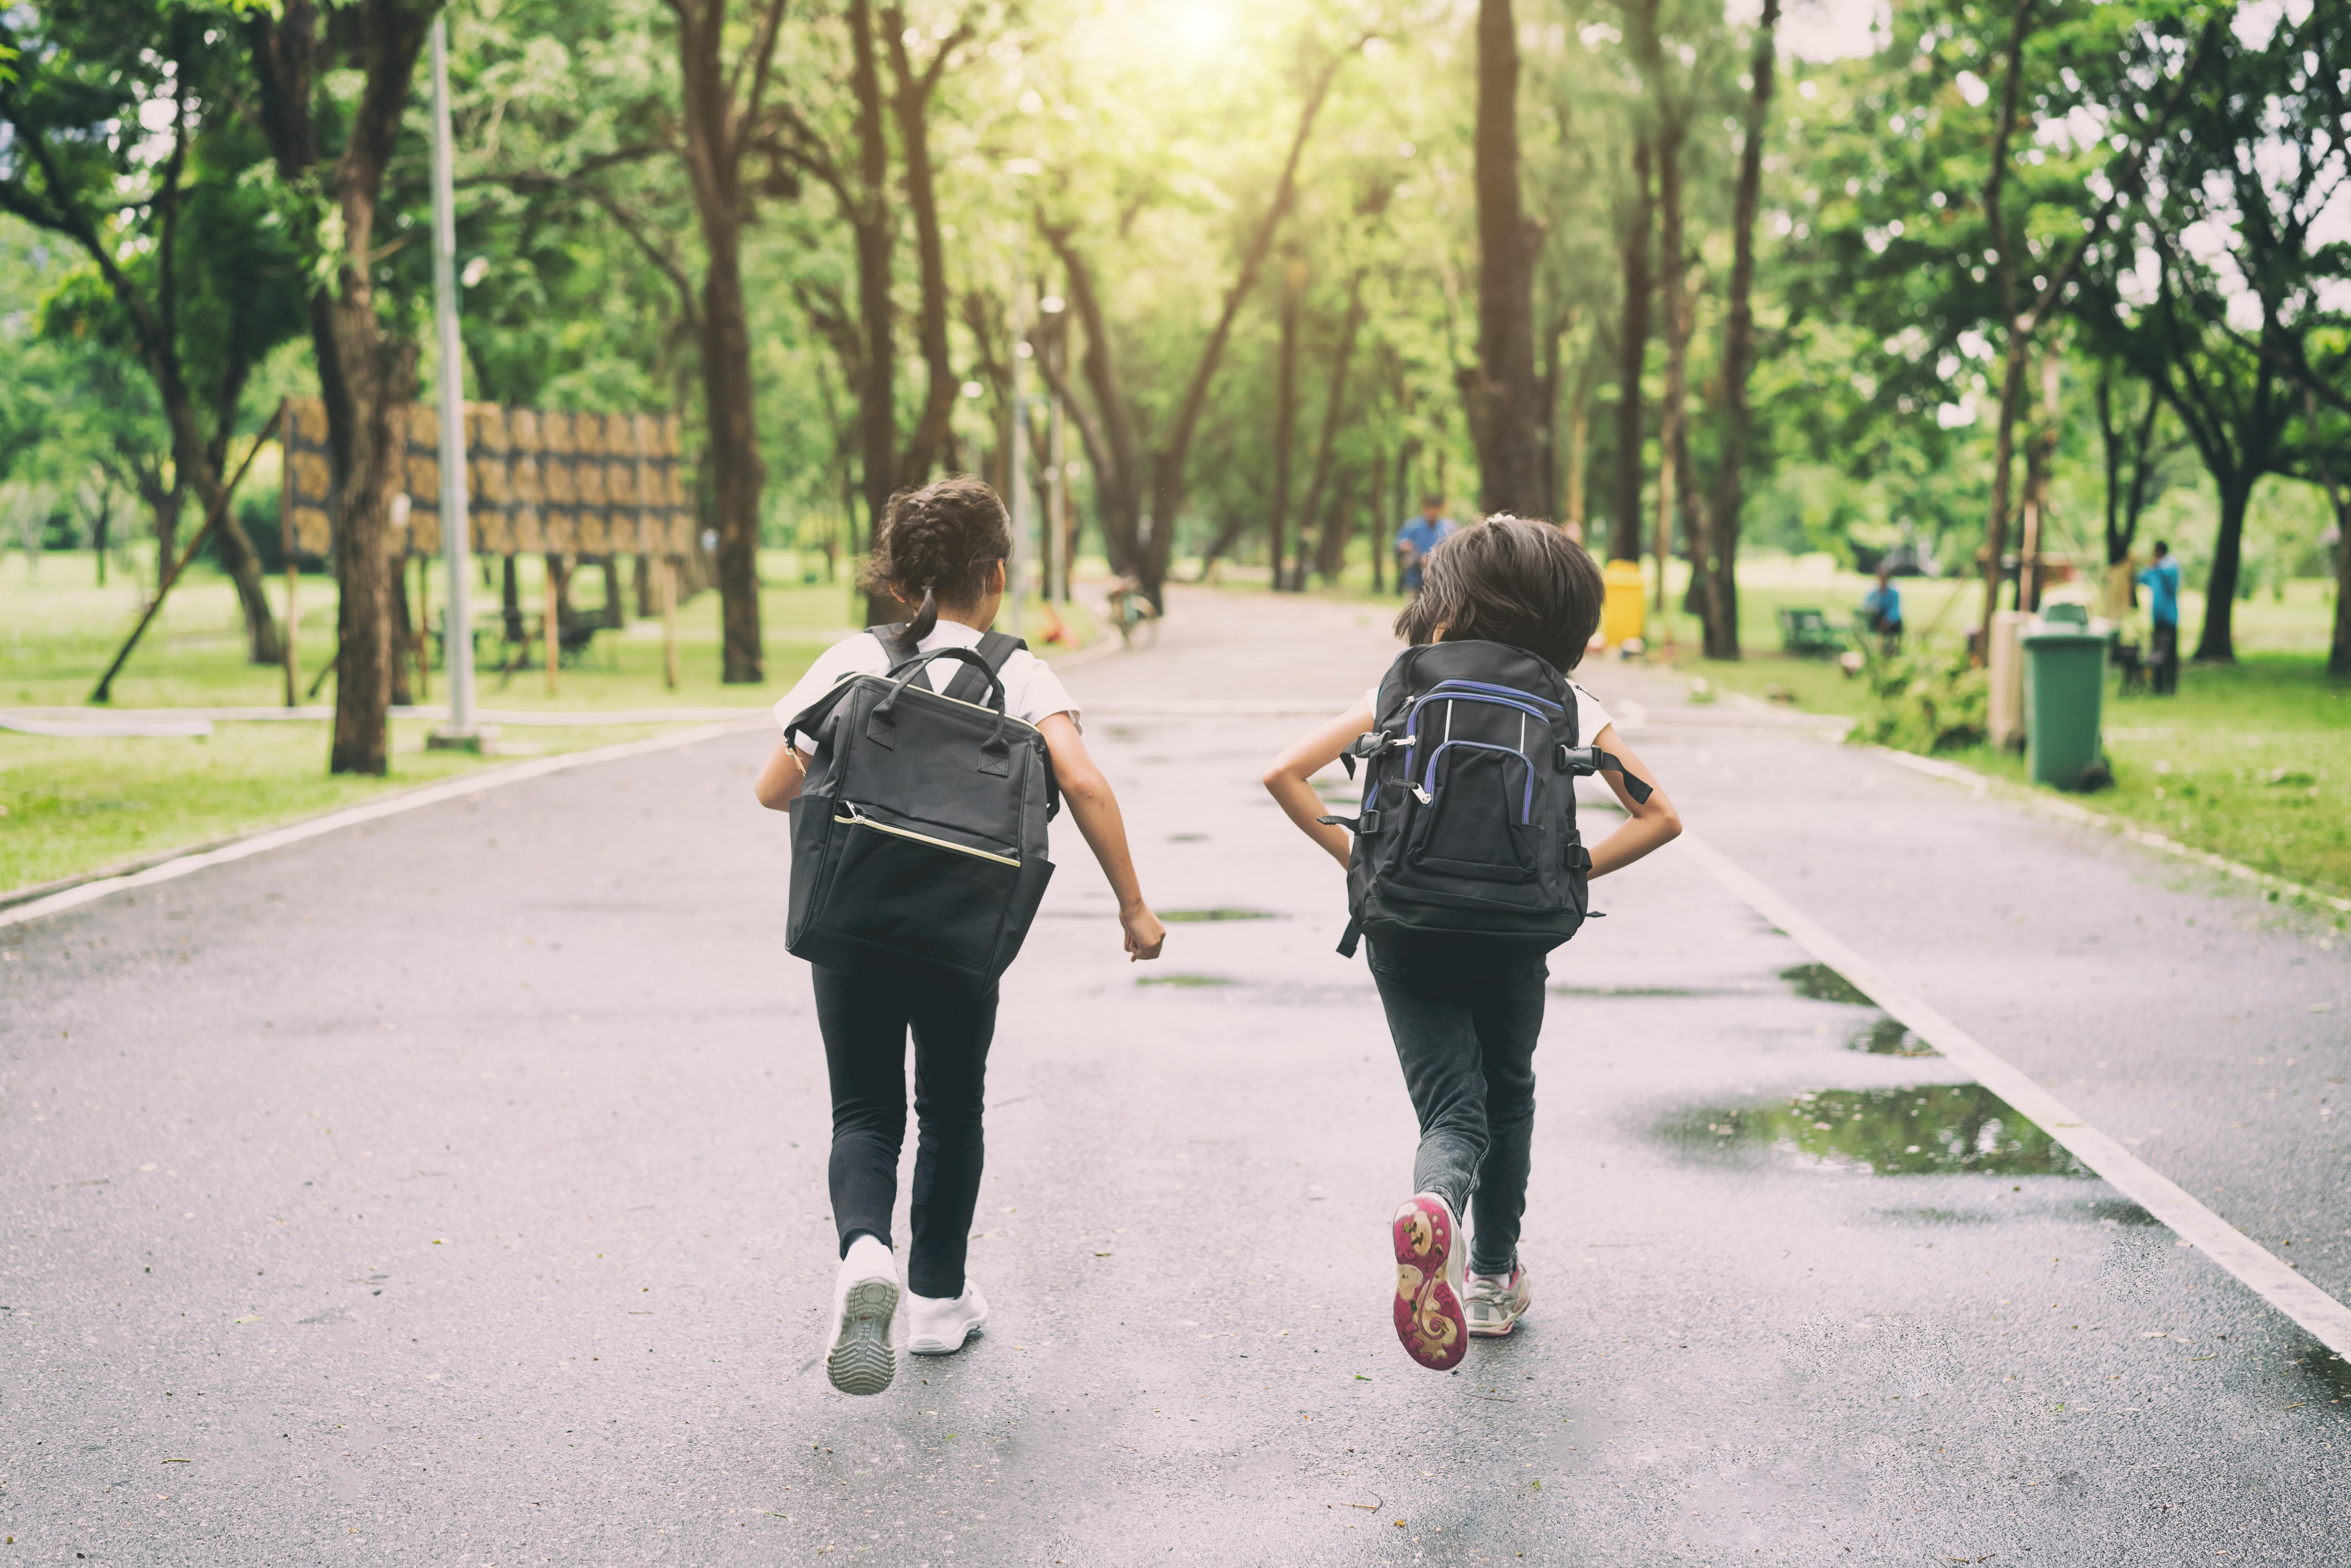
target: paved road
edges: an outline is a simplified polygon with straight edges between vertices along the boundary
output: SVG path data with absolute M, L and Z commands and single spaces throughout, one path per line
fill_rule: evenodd
M 1259 916 L 1179 924 L 1161 966 L 1131 970 L 1076 838 L 1007 997 L 990 1086 L 991 1160 L 972 1265 L 998 1312 L 987 1337 L 868 1401 L 833 1394 L 815 1361 L 832 1249 L 822 1187 L 828 1113 L 804 974 L 781 950 L 784 835 L 747 797 L 764 738 L 739 737 L 495 790 L 0 932 L 0 1546 L 24 1563 L 2351 1563 L 2351 1375 L 2288 1322 L 1933 1057 L 1672 851 L 1603 886 L 1600 921 L 1554 960 L 1527 1244 L 1537 1314 L 1447 1378 L 1408 1364 L 1388 1331 L 1384 1218 L 1407 1182 L 1413 1128 L 1365 971 L 1333 956 L 1342 894 L 1254 784 L 1255 768 L 1300 722 L 1261 709 L 1361 690 L 1388 653 L 1378 616 L 1343 607 L 1191 595 L 1159 651 L 1074 673 L 1161 908 Z M 1708 839 L 2330 1291 L 2351 1291 L 2340 1079 L 2351 1075 L 2351 955 L 2308 926 L 2114 841 L 2045 822 L 1806 736 L 1677 709 L 1665 684 L 1613 669 L 1590 674 Z

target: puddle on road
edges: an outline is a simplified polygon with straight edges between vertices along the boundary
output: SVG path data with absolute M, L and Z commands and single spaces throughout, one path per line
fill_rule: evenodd
M 1243 908 L 1220 908 L 1177 910 L 1159 910 L 1155 912 L 1163 923 L 1172 924 L 1281 919 L 1276 913 Z
M 1805 963 L 1780 971 L 1778 976 L 1800 998 L 1875 1009 L 1875 1002 L 1838 971 L 1824 963 Z M 1869 1023 L 1846 1040 L 1847 1049 L 1866 1053 L 1910 1058 L 1938 1057 L 1939 1052 L 1888 1015 L 1879 1010 Z
M 1548 988 L 1552 995 L 1591 998 L 1690 998 L 1737 993 L 1729 990 L 1692 988 L 1593 987 L 1553 986 Z
M 1136 985 L 1149 987 L 1203 988 L 1229 986 L 1235 982 L 1224 977 L 1190 974 L 1158 974 L 1139 977 Z
M 1666 1137 L 1687 1149 L 1764 1146 L 1809 1168 L 1824 1171 L 1889 1175 L 1964 1174 L 2090 1176 L 2090 1172 L 2051 1137 L 1980 1084 L 1958 1084 L 1871 1090 L 1834 1090 L 1808 1092 L 1758 1106 L 1696 1112 L 1667 1127 Z
M 1204 833 L 1193 832 L 1186 832 L 1169 835 L 1169 842 L 1192 842 L 1206 841 L 1209 836 Z
M 1780 971 L 1778 976 L 1798 996 L 1806 999 L 1857 1006 L 1875 1006 L 1870 998 L 1837 971 L 1825 964 L 1805 963 Z

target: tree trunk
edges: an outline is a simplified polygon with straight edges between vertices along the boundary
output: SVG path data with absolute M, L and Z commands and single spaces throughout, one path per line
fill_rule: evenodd
M 958 384 L 948 338 L 948 292 L 926 120 L 936 83 L 967 30 L 967 25 L 941 44 L 930 66 L 919 73 L 914 69 L 904 40 L 909 30 L 904 7 L 893 5 L 881 9 L 882 33 L 888 45 L 895 86 L 893 101 L 905 171 L 904 186 L 916 233 L 920 293 L 918 340 L 927 371 L 926 398 L 896 474 L 901 488 L 925 483 L 943 452 L 952 444 L 950 421 Z
M 1536 397 L 1531 287 L 1540 231 L 1523 214 L 1520 186 L 1517 101 L 1519 69 L 1518 40 L 1511 0 L 1479 0 L 1478 100 L 1474 159 L 1480 252 L 1479 367 L 1471 380 L 1471 423 L 1479 447 L 1482 510 L 1527 515 L 1541 511 L 1543 489 L 1539 403 Z
M 1707 530 L 1707 587 L 1704 652 L 1708 658 L 1735 660 L 1741 656 L 1738 621 L 1736 563 L 1741 523 L 1744 471 L 1750 425 L 1749 375 L 1753 357 L 1752 289 L 1763 144 L 1776 74 L 1776 29 L 1782 0 L 1765 0 L 1754 41 L 1750 92 L 1734 212 L 1734 254 L 1721 368 L 1723 421 L 1721 447 Z
M 387 626 L 391 649 L 391 705 L 404 707 L 415 701 L 411 680 L 411 664 L 415 640 L 415 626 L 407 588 L 405 553 L 396 549 L 388 557 L 387 586 L 388 602 Z
M 1348 307 L 1326 393 L 1323 421 L 1301 517 L 1314 517 L 1332 475 L 1337 436 L 1343 425 L 1349 372 L 1364 311 L 1363 302 L 1364 274 L 1359 270 L 1352 282 Z M 1326 582 L 1335 580 L 1343 565 L 1347 512 L 1344 507 L 1335 505 L 1325 512 L 1316 556 L 1316 572 Z M 1301 559 L 1305 559 L 1301 534 Z
M 1651 150 L 1647 139 L 1636 140 L 1634 156 L 1634 194 L 1622 238 L 1623 317 L 1619 339 L 1619 398 L 1615 414 L 1615 452 L 1608 557 L 1613 560 L 1637 561 L 1642 549 L 1643 429 L 1642 384 L 1650 326 L 1652 207 L 1649 188 Z
M 2014 250 L 2007 233 L 2001 201 L 2022 87 L 2022 54 L 2034 0 L 2017 0 L 2004 57 L 2002 100 L 1982 203 L 1994 253 L 2005 345 L 2001 395 L 1997 417 L 1991 503 L 1987 526 L 1980 655 L 1989 658 L 1991 632 L 1999 603 L 2011 497 L 2014 423 L 2022 411 L 2032 321 L 2020 314 Z
M 349 111 L 345 149 L 320 180 L 322 153 L 312 102 L 321 68 L 318 0 L 283 0 L 276 13 L 250 12 L 245 24 L 259 89 L 260 118 L 280 179 L 290 187 L 320 189 L 341 222 L 341 243 L 333 286 L 311 291 L 308 309 L 337 497 L 335 548 L 342 643 L 338 658 L 330 771 L 382 775 L 388 768 L 388 723 L 393 659 L 390 622 L 392 501 L 404 489 L 405 404 L 415 396 L 415 345 L 384 339 L 372 298 L 373 227 L 384 172 L 396 142 L 416 65 L 438 0 L 353 0 L 338 10 L 339 34 L 346 28 L 360 64 L 359 99 Z
M 860 320 L 864 329 L 863 380 L 859 394 L 864 498 L 867 511 L 866 549 L 872 549 L 895 483 L 894 323 L 891 297 L 893 237 L 885 197 L 888 161 L 882 94 L 873 48 L 870 0 L 851 0 L 847 13 L 852 45 L 852 85 L 855 99 L 861 182 L 859 207 L 852 214 L 858 272 Z
M 1353 476 L 1342 473 L 1331 489 L 1328 504 L 1323 512 L 1319 531 L 1315 570 L 1325 585 L 1339 581 L 1343 570 L 1346 549 L 1353 520 Z
M 747 203 L 739 180 L 744 135 L 734 94 L 743 61 L 731 69 L 724 58 L 725 0 L 683 0 L 674 7 L 677 19 L 686 162 L 706 257 L 699 318 L 707 444 L 705 453 L 717 538 L 716 567 L 721 601 L 722 683 L 756 684 L 765 680 L 758 559 L 760 497 L 766 475 L 758 444 L 748 328 L 741 272 L 741 233 Z M 752 62 L 764 81 L 765 58 Z
M 1280 329 L 1272 440 L 1273 476 L 1268 528 L 1271 588 L 1278 592 L 1302 585 L 1304 552 L 1303 520 L 1300 528 L 1299 581 L 1293 583 L 1287 566 L 1287 539 L 1291 486 L 1291 463 L 1296 415 L 1296 370 L 1299 319 L 1306 274 L 1304 261 L 1292 257 L 1285 269 L 1279 312 Z
M 2205 617 L 2194 658 L 2197 663 L 2234 664 L 2232 628 L 2234 605 L 2241 574 L 2242 536 L 2251 494 L 2262 470 L 2251 465 L 2215 477 L 2219 479 L 2220 521 L 2206 591 Z
M 504 640 L 509 643 L 519 644 L 526 635 L 519 597 L 516 555 L 508 554 L 501 558 L 501 601 Z
M 1660 475 L 1654 530 L 1656 567 L 1655 602 L 1660 612 L 1665 609 L 1667 569 L 1672 553 L 1677 501 L 1687 498 L 1685 482 L 1688 340 L 1692 329 L 1679 162 L 1686 128 L 1667 103 L 1663 82 L 1653 80 L 1653 91 L 1661 102 L 1661 122 L 1656 138 L 1659 213 L 1659 294 L 1665 318 L 1666 378 L 1660 413 Z
M 2333 493 L 2337 528 L 2335 612 L 2328 667 L 2330 676 L 2351 680 L 2351 501 L 2338 488 Z
M 1562 523 L 1580 543 L 1586 538 L 1590 400 L 1600 361 L 1597 343 L 1580 357 L 1574 386 L 1569 401 L 1563 460 Z
M 627 618 L 625 600 L 622 589 L 617 553 L 607 553 L 601 558 L 604 589 L 604 602 L 602 608 L 602 624 L 605 629 L 618 631 L 625 629 Z

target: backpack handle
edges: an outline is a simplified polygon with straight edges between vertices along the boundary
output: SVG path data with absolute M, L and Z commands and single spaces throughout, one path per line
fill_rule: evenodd
M 1008 777 L 1010 770 L 1010 751 L 1008 736 L 1007 692 L 999 675 L 978 653 L 964 647 L 943 647 L 908 660 L 893 667 L 890 673 L 893 682 L 892 691 L 870 712 L 866 732 L 868 739 L 887 748 L 894 748 L 895 706 L 902 693 L 922 670 L 934 661 L 946 657 L 977 667 L 987 680 L 997 722 L 992 733 L 981 745 L 980 773 Z
M 1000 714 L 1005 713 L 1008 697 L 1002 680 L 985 657 L 973 649 L 957 646 L 946 646 L 919 654 L 893 666 L 887 674 L 901 691 L 916 674 L 935 660 L 951 659 L 971 665 L 986 679 L 994 708 Z M 876 712 L 893 710 L 898 693 L 894 689 Z

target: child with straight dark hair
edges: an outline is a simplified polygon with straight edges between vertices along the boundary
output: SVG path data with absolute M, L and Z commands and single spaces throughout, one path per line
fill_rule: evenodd
M 983 1080 L 998 1004 L 992 980 L 976 994 L 914 964 L 856 970 L 810 966 L 833 1104 L 829 1183 L 841 1261 L 834 1290 L 828 1377 L 846 1394 L 878 1394 L 894 1379 L 893 1323 L 901 1293 L 891 1226 L 906 1118 L 905 1051 L 912 1031 L 919 1139 L 911 1192 L 907 1349 L 917 1354 L 951 1354 L 987 1322 L 987 1302 L 966 1274 L 967 1248 L 983 1167 Z M 1116 897 L 1124 947 L 1133 961 L 1158 957 L 1165 934 L 1139 889 L 1116 797 L 1080 737 L 1078 709 L 1051 669 L 1012 640 L 987 636 L 1006 591 L 1010 537 L 1002 503 L 984 482 L 957 476 L 892 498 L 863 585 L 920 608 L 910 623 L 857 633 L 827 650 L 774 710 L 786 731 L 754 786 L 760 805 L 785 811 L 800 794 L 820 742 L 795 724 L 841 683 L 860 675 L 885 675 L 942 649 L 940 659 L 905 675 L 952 699 L 970 688 L 982 707 L 1001 703 L 998 729 L 1015 720 L 1031 747 L 1040 735 L 1054 780 Z M 971 855 L 981 851 L 938 836 L 880 823 L 886 832 Z M 951 688 L 960 671 L 980 685 Z M 946 898 L 940 883 L 916 897 Z M 975 663 L 993 674 L 968 676 Z
M 1469 1337 L 1507 1335 L 1532 1304 L 1529 1273 L 1520 1252 L 1534 1112 L 1533 1056 L 1545 1009 L 1546 953 L 1585 918 L 1584 884 L 1654 852 L 1680 832 L 1673 806 L 1590 695 L 1568 679 L 1599 623 L 1603 577 L 1584 548 L 1551 525 L 1499 516 L 1452 535 L 1425 559 L 1423 590 L 1395 623 L 1410 646 L 1363 702 L 1295 742 L 1265 773 L 1264 783 L 1295 824 L 1351 873 L 1350 954 L 1360 929 L 1420 1129 L 1413 1188 L 1390 1222 L 1398 1275 L 1393 1322 L 1407 1354 L 1433 1370 L 1458 1364 Z M 1628 813 L 1621 826 L 1587 852 L 1574 828 L 1573 779 L 1597 772 Z M 1310 779 L 1343 756 L 1369 765 L 1361 818 L 1330 817 Z M 1458 1227 L 1465 1212 L 1473 1222 L 1466 1248 Z

